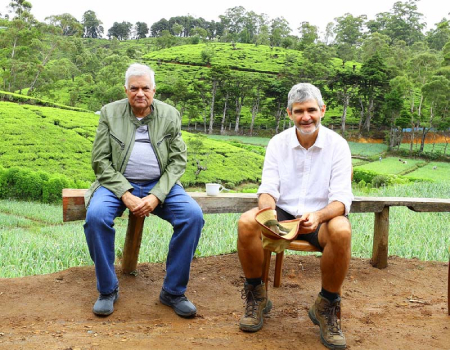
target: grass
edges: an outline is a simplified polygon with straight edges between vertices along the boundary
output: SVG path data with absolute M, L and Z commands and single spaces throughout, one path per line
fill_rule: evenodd
M 7 278 L 50 273 L 76 266 L 92 265 L 85 240 L 82 221 L 62 224 L 62 214 L 60 205 L 46 205 L 35 203 L 0 200 L 0 278 Z M 421 260 L 448 261 L 448 247 L 450 243 L 448 232 L 448 224 L 450 213 L 416 213 L 402 207 L 390 209 L 390 221 L 389 254 L 407 258 L 416 258 Z M 231 253 L 236 251 L 237 227 L 238 214 L 206 214 L 205 225 L 195 256 L 200 257 Z M 151 216 L 145 222 L 139 262 L 165 262 L 172 230 L 168 223 Z M 450 190 L 450 183 L 419 183 L 375 189 L 368 195 L 377 196 L 424 197 L 449 198 Z M 373 244 L 373 213 L 356 213 L 349 216 L 353 227 L 352 250 L 352 257 L 370 258 Z M 127 221 L 124 217 L 116 219 L 116 256 L 121 257 L 125 236 Z M 354 195 L 367 195 L 367 193 L 358 193 L 356 188 Z M 291 251 L 287 254 L 306 254 Z
M 270 138 L 264 137 L 255 137 L 241 136 L 235 135 L 237 136 L 229 135 L 207 135 L 207 137 L 215 140 L 226 141 L 236 141 L 248 144 L 251 144 L 261 146 L 267 146 L 268 142 L 269 142 Z
M 351 150 L 351 154 L 355 156 L 369 157 L 373 157 L 381 154 L 387 150 L 387 145 L 384 144 L 366 143 L 348 142 L 349 145 Z
M 375 161 L 361 165 L 356 166 L 357 168 L 365 170 L 373 171 L 379 174 L 390 174 L 401 175 L 409 173 L 420 167 L 425 165 L 426 163 L 425 161 L 418 159 L 419 160 L 409 159 L 405 160 L 406 164 L 403 162 L 399 161 L 399 158 L 393 157 L 382 158 L 382 161 Z
M 424 166 L 406 175 L 406 177 L 426 179 L 433 181 L 450 181 L 450 163 L 442 162 L 430 162 Z

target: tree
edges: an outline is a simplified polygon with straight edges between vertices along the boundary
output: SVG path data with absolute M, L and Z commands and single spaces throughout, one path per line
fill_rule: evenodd
M 390 38 L 387 36 L 376 32 L 370 35 L 362 41 L 361 52 L 362 50 L 362 61 L 365 62 L 376 53 L 380 53 L 382 57 L 390 57 L 389 46 Z
M 232 79 L 232 83 L 231 92 L 235 102 L 235 126 L 234 130 L 237 135 L 240 129 L 240 125 L 241 111 L 244 104 L 245 99 L 248 95 L 251 89 L 252 83 L 247 77 L 243 76 L 239 76 L 235 75 Z
M 120 23 L 114 22 L 112 27 L 108 30 L 108 34 L 107 35 L 110 40 L 113 36 L 119 40 L 126 40 L 130 37 L 131 33 L 132 25 L 130 22 L 126 22 L 124 21 Z
M 164 31 L 170 31 L 171 28 L 170 27 L 169 22 L 165 19 L 163 18 L 157 22 L 154 23 L 151 27 L 151 35 L 152 37 L 156 37 L 161 36 Z
M 62 28 L 41 23 L 39 26 L 40 37 L 35 39 L 31 44 L 36 51 L 34 58 L 36 65 L 32 68 L 31 72 L 33 72 L 34 77 L 31 83 L 27 94 L 30 95 L 33 91 L 41 74 L 45 69 L 47 64 L 52 58 L 58 48 L 68 48 L 71 44 L 62 37 Z
M 450 20 L 444 18 L 437 24 L 436 29 L 433 29 L 426 33 L 426 40 L 428 43 L 430 48 L 440 51 L 446 43 L 450 41 Z
M 156 41 L 156 45 L 160 48 L 168 48 L 174 46 L 176 42 L 176 38 L 172 35 L 170 33 L 168 30 L 163 30 L 161 34 L 157 39 Z
M 11 1 L 8 6 L 11 12 L 15 14 L 13 18 L 26 21 L 30 19 L 32 4 L 29 2 L 25 0 L 11 0 Z
M 357 46 L 359 42 L 363 35 L 363 28 L 364 24 L 367 19 L 367 15 L 363 15 L 356 17 L 348 13 L 343 16 L 335 18 L 336 24 L 334 28 L 334 32 L 336 36 L 335 40 L 337 44 L 347 44 L 351 46 Z
M 219 66 L 213 66 L 209 72 L 208 77 L 211 85 L 210 98 L 210 116 L 208 132 L 209 134 L 213 134 L 214 116 L 215 101 L 217 90 L 224 79 L 229 79 L 230 75 L 229 69 L 227 67 Z
M 267 84 L 264 92 L 266 97 L 270 98 L 270 102 L 269 107 L 270 111 L 274 114 L 275 120 L 275 133 L 279 132 L 280 121 L 282 114 L 286 115 L 286 101 L 288 94 L 290 90 L 293 85 L 288 75 L 287 77 L 285 76 L 280 79 L 273 80 Z
M 271 21 L 270 41 L 270 45 L 273 46 L 281 46 L 282 40 L 290 34 L 291 30 L 291 29 L 287 20 L 283 17 L 277 17 Z
M 94 11 L 90 10 L 87 10 L 83 15 L 82 20 L 82 24 L 84 28 L 84 33 L 83 37 L 88 38 L 101 38 L 103 34 L 104 30 L 103 26 L 102 25 L 103 23 L 97 17 Z
M 412 57 L 408 63 L 408 68 L 411 79 L 415 82 L 420 90 L 424 84 L 425 85 L 432 76 L 439 66 L 439 57 L 435 54 L 431 52 L 424 52 L 416 55 Z M 423 96 L 421 93 L 417 114 L 421 117 L 422 113 Z
M 245 19 L 246 11 L 244 7 L 240 6 L 237 6 L 232 8 L 227 9 L 224 15 L 219 16 L 224 29 L 224 33 L 226 33 L 224 40 L 230 42 L 232 41 L 237 42 L 239 41 L 239 33 L 241 33 L 244 28 Z
M 429 103 L 429 119 L 427 125 L 422 125 L 422 137 L 420 150 L 421 154 L 423 152 L 426 135 L 432 127 L 434 118 L 437 114 L 443 116 L 447 114 L 449 109 L 450 103 L 450 80 L 443 76 L 433 76 L 431 80 L 426 84 L 422 85 L 422 93 L 424 97 Z
M 358 87 L 361 81 L 361 75 L 356 70 L 354 65 L 352 68 L 345 66 L 340 69 L 336 70 L 328 84 L 329 89 L 334 93 L 329 97 L 330 105 L 338 104 L 343 106 L 343 110 L 341 120 L 341 135 L 345 138 L 346 128 L 346 123 L 347 111 L 350 106 L 350 101 L 358 96 Z
M 15 15 L 11 21 L 5 21 L 7 28 L 0 37 L 0 47 L 1 51 L 0 60 L 3 69 L 2 74 L 4 89 L 8 91 L 20 90 L 28 85 L 30 81 L 30 68 L 34 59 L 34 54 L 31 46 L 34 39 L 41 35 L 36 26 L 36 21 L 30 12 L 31 5 L 28 1 L 16 0 L 9 4 L 10 11 Z
M 304 48 L 317 42 L 318 38 L 319 38 L 318 31 L 318 27 L 310 24 L 309 22 L 302 22 L 299 28 L 298 29 L 300 33 L 299 51 L 300 50 L 304 50 Z
M 67 13 L 60 15 L 56 15 L 47 17 L 46 20 L 49 21 L 49 24 L 61 28 L 63 36 L 75 36 L 79 37 L 83 35 L 83 25 L 74 17 Z
M 149 29 L 146 23 L 144 22 L 136 22 L 135 29 L 135 39 L 139 40 L 140 39 L 145 38 L 148 33 L 149 33 Z
M 399 40 L 403 40 L 409 46 L 416 42 L 423 40 L 424 36 L 422 31 L 425 26 L 425 23 L 421 21 L 423 16 L 421 13 L 417 12 L 417 7 L 416 2 L 419 0 L 410 0 L 406 2 L 398 1 L 394 3 L 392 10 L 389 12 L 380 13 L 376 15 L 376 20 L 368 21 L 367 26 L 371 33 L 377 32 L 389 36 L 392 42 Z
M 385 65 L 380 54 L 376 53 L 362 65 L 361 70 L 362 81 L 359 87 L 359 92 L 361 108 L 361 119 L 359 128 L 361 133 L 362 128 L 370 132 L 370 126 L 376 110 L 380 108 L 380 103 L 383 101 L 383 97 L 388 89 L 389 76 Z
M 389 84 L 390 88 L 390 92 L 386 93 L 385 113 L 390 119 L 389 149 L 393 149 L 396 144 L 399 148 L 403 137 L 402 130 L 410 125 L 411 116 L 408 110 L 409 105 L 408 101 L 414 92 L 413 84 L 407 76 L 403 75 L 401 76 L 397 76 L 390 80 Z
M 183 26 L 181 24 L 177 23 L 175 23 L 171 28 L 173 35 L 178 36 L 183 32 Z
M 250 128 L 250 136 L 253 136 L 253 130 L 255 122 L 255 120 L 260 108 L 260 105 L 264 97 L 263 92 L 264 86 L 268 85 L 268 81 L 263 77 L 258 77 L 254 79 L 254 88 L 251 92 L 250 96 L 253 100 L 252 104 L 251 113 L 252 114 Z

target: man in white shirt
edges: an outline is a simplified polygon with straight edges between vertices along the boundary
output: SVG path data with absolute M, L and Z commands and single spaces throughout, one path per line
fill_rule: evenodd
M 351 187 L 352 166 L 350 149 L 347 142 L 340 135 L 321 125 L 321 119 L 324 115 L 326 108 L 319 89 L 311 84 L 302 83 L 295 86 L 289 91 L 287 113 L 295 126 L 273 137 L 268 144 L 264 164 L 261 184 L 258 191 L 258 206 L 241 215 L 238 226 L 238 254 L 246 279 L 244 290 L 246 302 L 245 312 L 240 321 L 240 329 L 252 332 L 258 331 L 263 325 L 263 314 L 270 311 L 272 304 L 268 298 L 262 278 L 263 250 L 261 239 L 261 231 L 255 219 L 255 215 L 260 209 L 269 208 L 276 210 L 278 221 L 301 218 L 301 233 L 298 238 L 309 242 L 323 251 L 320 264 L 322 288 L 314 304 L 309 311 L 309 315 L 314 324 L 319 325 L 322 343 L 330 349 L 344 349 L 347 343 L 340 327 L 340 290 L 348 270 L 351 253 L 351 226 L 347 217 L 353 197 Z

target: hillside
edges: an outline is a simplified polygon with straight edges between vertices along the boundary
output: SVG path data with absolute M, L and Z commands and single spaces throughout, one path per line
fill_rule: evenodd
M 42 172 L 48 175 L 64 175 L 72 185 L 85 187 L 95 179 L 90 166 L 90 159 L 92 144 L 98 122 L 98 115 L 88 112 L 78 112 L 43 106 L 20 104 L 9 102 L 0 102 L 0 126 L 3 136 L 0 141 L 0 164 L 4 169 L 17 168 L 34 173 Z M 187 169 L 181 180 L 185 186 L 215 181 L 228 182 L 233 186 L 247 181 L 252 182 L 257 182 L 260 175 L 263 159 L 263 155 L 220 141 L 207 139 L 199 135 L 183 132 L 183 137 L 188 146 L 188 162 Z M 197 162 L 202 166 L 208 168 L 196 176 Z

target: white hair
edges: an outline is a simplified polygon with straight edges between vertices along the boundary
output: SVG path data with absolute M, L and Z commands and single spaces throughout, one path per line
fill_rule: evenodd
M 147 76 L 151 79 L 152 88 L 156 87 L 154 75 L 154 71 L 148 66 L 143 64 L 136 63 L 132 63 L 128 68 L 125 74 L 125 86 L 128 90 L 129 86 L 129 78 L 133 76 Z

